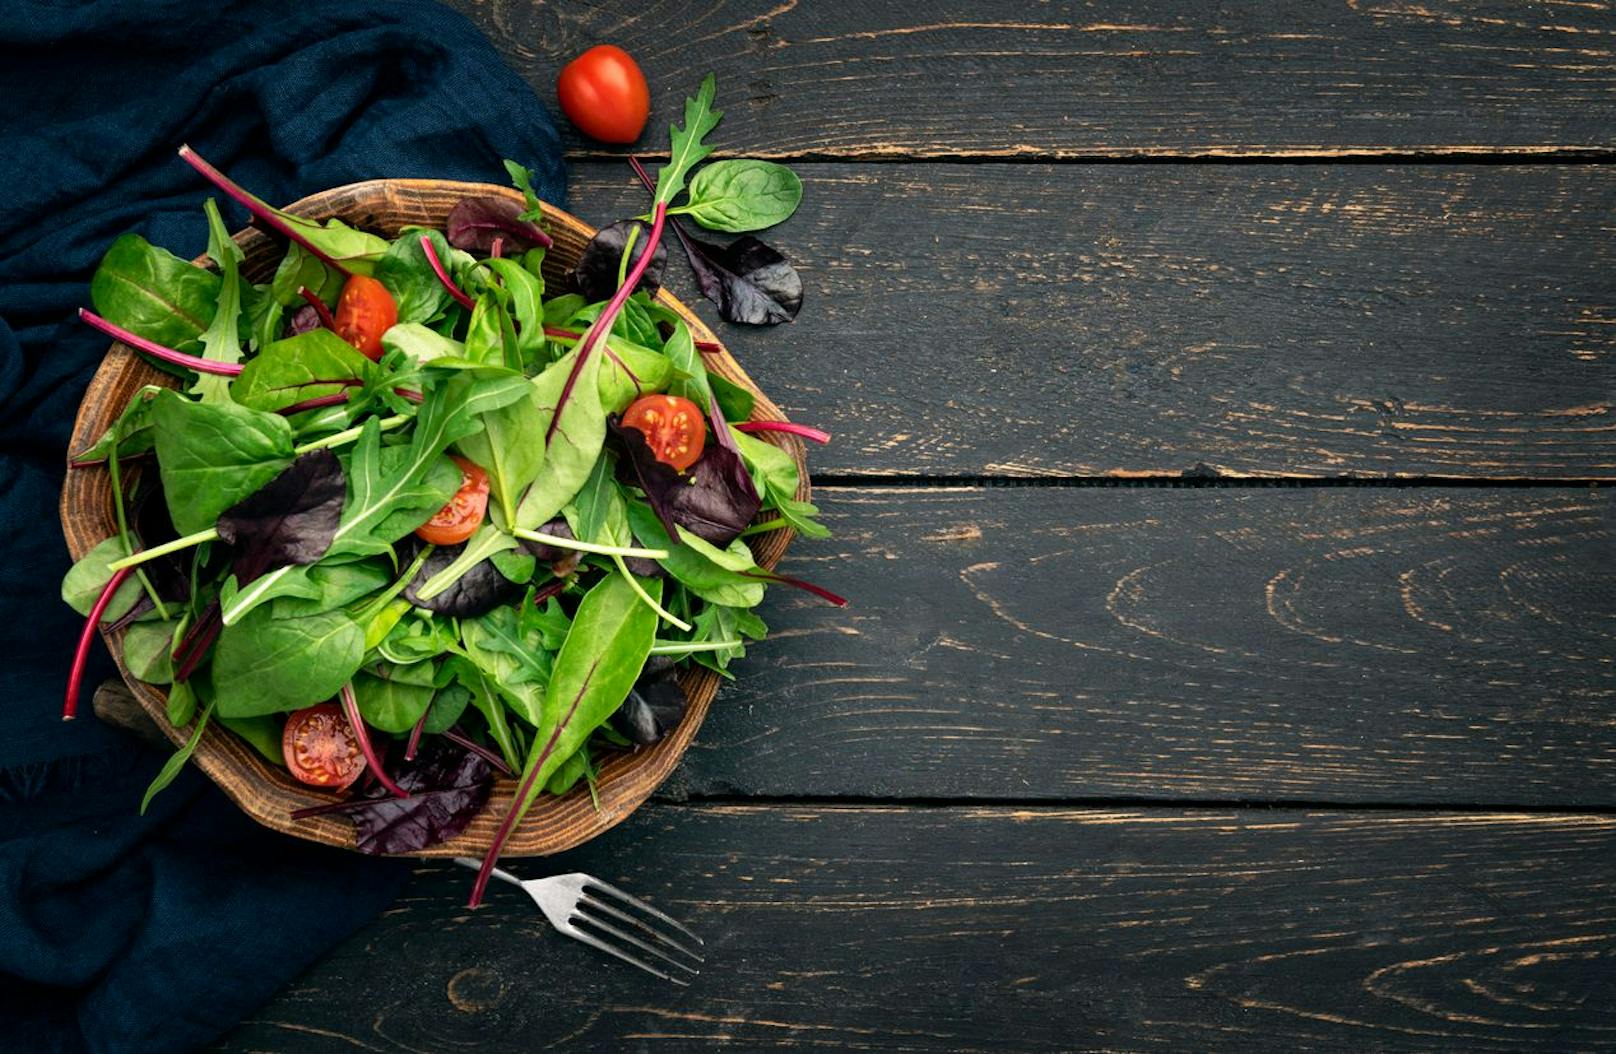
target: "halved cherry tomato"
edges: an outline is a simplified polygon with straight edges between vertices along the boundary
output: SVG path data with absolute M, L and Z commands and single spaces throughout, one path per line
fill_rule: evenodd
M 486 472 L 473 462 L 458 456 L 450 456 L 462 471 L 462 482 L 460 488 L 447 504 L 415 532 L 418 537 L 434 545 L 453 545 L 467 540 L 483 522 L 489 495 L 489 481 Z
M 351 785 L 366 768 L 366 760 L 354 732 L 341 708 L 331 702 L 293 712 L 287 719 L 283 733 L 283 752 L 286 765 L 293 776 L 305 784 L 332 790 L 342 790 Z
M 641 430 L 655 458 L 677 470 L 684 470 L 696 462 L 702 454 L 705 440 L 705 421 L 696 403 L 682 397 L 658 394 L 641 397 L 629 406 L 622 419 L 622 425 Z
M 337 335 L 374 361 L 382 357 L 381 336 L 398 321 L 397 306 L 390 293 L 380 281 L 365 275 L 354 274 L 347 280 L 340 295 L 335 316 L 335 330 Z
M 600 45 L 587 50 L 562 69 L 557 84 L 560 105 L 569 119 L 585 134 L 603 142 L 627 144 L 636 141 L 647 122 L 650 104 L 649 89 L 643 73 L 633 59 L 619 47 Z

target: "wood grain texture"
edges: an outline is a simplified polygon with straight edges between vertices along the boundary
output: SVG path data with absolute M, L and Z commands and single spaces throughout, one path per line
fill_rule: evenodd
M 1027 800 L 1104 799 L 1613 806 L 1616 802 L 1616 512 L 1607 491 L 1416 488 L 835 488 L 818 492 L 835 539 L 792 551 L 781 567 L 849 595 L 850 608 L 832 609 L 804 596 L 771 594 L 762 609 L 772 639 L 748 652 L 747 674 L 725 688 L 665 794 Z
M 227 1038 L 220 1051 L 326 1052 L 832 1050 L 956 1051 L 1190 1050 L 1487 1051 L 1611 1049 L 1616 1043 L 1616 912 L 1610 875 L 1616 864 L 1616 819 L 1596 816 L 1259 811 L 651 807 L 594 844 L 550 862 L 562 870 L 584 870 L 636 891 L 688 923 L 708 940 L 709 966 L 689 990 L 677 990 L 551 932 L 519 892 L 506 889 L 475 913 L 461 908 L 469 871 L 424 868 L 394 910 L 333 954 Z
M 599 766 L 596 799 L 582 786 L 562 797 L 542 795 L 507 842 L 507 854 L 517 856 L 557 852 L 592 838 L 629 815 L 672 770 L 698 729 L 717 688 L 718 675 L 694 666 L 680 676 L 690 704 L 679 727 L 652 748 L 611 755 Z M 205 730 L 192 760 L 250 816 L 267 827 L 301 838 L 348 849 L 355 843 L 351 822 L 328 814 L 294 821 L 292 811 L 336 800 L 294 780 L 284 768 L 266 763 L 254 748 L 216 724 Z M 442 226 L 452 206 L 470 194 L 497 194 L 520 203 L 522 197 L 510 188 L 439 180 L 376 180 L 326 190 L 286 206 L 288 211 L 318 219 L 335 216 L 355 226 L 392 238 L 406 225 Z M 68 450 L 83 450 L 105 432 L 140 388 L 153 383 L 174 387 L 177 379 L 152 367 L 127 346 L 115 342 L 89 385 L 79 410 Z M 59 508 L 65 539 L 74 559 L 116 532 L 109 475 L 102 466 L 68 471 Z M 484 853 L 515 795 L 516 780 L 501 778 L 488 805 L 458 837 L 421 852 L 422 857 Z M 546 279 L 560 285 L 566 267 L 574 264 L 594 229 L 565 212 L 546 206 L 546 219 L 556 242 L 545 258 Z M 189 739 L 189 729 L 174 728 L 166 719 L 166 691 L 133 678 L 123 662 L 121 631 L 103 634 L 122 675 L 145 710 L 176 746 Z M 245 254 L 242 273 L 253 281 L 268 280 L 283 249 L 265 233 L 250 229 L 235 235 Z M 723 349 L 703 359 L 710 370 L 750 389 L 756 398 L 752 419 L 784 420 L 783 415 Z M 784 553 L 794 533 L 781 529 L 756 536 L 750 543 L 759 565 L 772 568 Z M 661 301 L 684 317 L 698 340 L 716 339 L 703 323 L 677 300 L 660 292 Z M 801 441 L 772 434 L 763 437 L 789 451 L 801 470 L 805 468 Z M 808 474 L 800 470 L 799 499 L 810 497 Z
M 815 472 L 843 475 L 1288 475 L 1318 477 L 1616 478 L 1616 237 L 1616 177 L 1600 167 L 1380 166 L 820 165 L 804 167 L 805 199 L 796 217 L 767 236 L 802 270 L 808 297 L 796 323 L 767 330 L 712 324 L 793 417 L 831 430 L 838 442 L 811 454 Z M 576 166 L 571 201 L 595 223 L 643 209 L 644 193 L 618 162 Z M 710 320 L 716 318 L 677 262 L 672 289 Z
M 727 151 L 778 156 L 927 157 L 1338 156 L 1393 153 L 1608 151 L 1616 128 L 1616 65 L 1611 58 L 1616 22 L 1606 2 L 1529 3 L 1518 0 L 1335 0 L 1310 5 L 1261 0 L 1213 5 L 1161 0 L 1047 3 L 1036 0 L 829 3 L 792 0 L 681 0 L 652 4 L 621 0 L 585 5 L 513 0 L 456 0 L 553 108 L 555 75 L 566 61 L 593 44 L 614 42 L 636 55 L 652 87 L 653 113 L 640 148 L 666 150 L 665 129 L 705 71 L 716 70 L 726 121 L 715 141 Z M 574 151 L 598 151 L 568 131 Z

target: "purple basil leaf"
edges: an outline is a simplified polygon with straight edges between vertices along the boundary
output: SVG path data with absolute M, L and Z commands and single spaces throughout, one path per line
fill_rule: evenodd
M 674 663 L 664 657 L 652 657 L 622 705 L 610 718 L 612 729 L 639 745 L 651 745 L 661 740 L 679 724 L 688 704 L 687 696 L 679 684 Z
M 591 302 L 609 300 L 617 290 L 623 251 L 631 229 L 639 229 L 629 263 L 630 270 L 640 258 L 650 229 L 638 220 L 625 220 L 601 228 L 585 247 L 573 272 L 574 279 L 586 299 Z M 665 244 L 659 244 L 637 288 L 653 295 L 658 290 L 666 267 L 667 253 Z
M 465 542 L 450 546 L 439 546 L 428 556 L 418 574 L 402 593 L 411 603 L 444 615 L 460 618 L 477 617 L 503 604 L 509 603 L 521 595 L 524 587 L 512 582 L 501 573 L 489 558 L 479 562 L 447 589 L 427 600 L 421 599 L 417 592 L 427 581 L 450 565 L 464 550 Z M 422 544 L 413 534 L 401 543 L 400 561 L 405 563 L 411 562 Z
M 531 248 L 551 245 L 551 238 L 534 223 L 520 219 L 522 205 L 503 198 L 488 196 L 462 198 L 451 210 L 446 223 L 447 239 L 453 247 L 481 255 L 490 252 L 495 238 L 504 238 L 506 255 L 513 255 Z
M 627 481 L 638 484 L 671 538 L 677 538 L 676 525 L 721 548 L 728 545 L 756 516 L 762 503 L 744 463 L 736 451 L 717 443 L 709 443 L 687 474 L 681 474 L 655 458 L 639 429 L 621 426 L 619 416 L 608 417 L 608 430 L 617 438 L 626 456 L 620 460 L 620 472 L 625 461 L 632 467 L 633 477 Z
M 299 335 L 322 327 L 323 323 L 317 311 L 312 305 L 304 304 L 293 312 L 287 324 L 286 331 L 286 337 Z
M 395 798 L 382 788 L 372 788 L 365 800 L 343 811 L 355 824 L 357 850 L 373 855 L 415 853 L 461 834 L 487 802 L 493 785 L 493 770 L 488 761 L 476 754 L 431 741 L 414 762 L 403 762 L 392 772 L 396 783 L 410 794 L 410 798 Z
M 340 522 L 347 485 L 340 461 L 331 449 L 321 449 L 298 457 L 290 466 L 264 486 L 220 515 L 216 524 L 220 538 L 237 549 L 235 568 L 240 586 L 264 573 L 280 566 L 313 564 L 327 552 Z
M 750 234 L 740 237 L 725 247 L 688 236 L 677 222 L 673 221 L 702 293 L 717 306 L 720 316 L 728 322 L 752 325 L 773 325 L 793 320 L 800 309 L 803 297 L 802 279 L 782 255 Z

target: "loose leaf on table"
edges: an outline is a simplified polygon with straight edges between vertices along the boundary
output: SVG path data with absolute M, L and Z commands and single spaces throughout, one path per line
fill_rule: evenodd
M 239 330 L 242 302 L 242 281 L 238 269 L 244 255 L 224 226 L 215 201 L 210 198 L 203 203 L 209 230 L 208 254 L 219 267 L 221 280 L 214 318 L 202 335 L 203 357 L 211 361 L 234 364 L 241 360 L 242 346 Z M 204 402 L 230 401 L 230 381 L 223 375 L 200 372 L 189 391 Z
M 346 481 L 340 462 L 333 450 L 322 448 L 296 458 L 291 465 L 259 490 L 223 512 L 216 521 L 220 539 L 236 547 L 234 568 L 239 584 L 245 587 L 264 572 L 286 565 L 314 564 L 327 552 L 339 524 L 346 494 Z
M 551 243 L 549 236 L 535 223 L 523 218 L 524 208 L 504 197 L 474 196 L 461 199 L 451 210 L 447 218 L 446 227 L 449 243 L 459 249 L 478 254 L 490 253 L 495 238 L 503 238 L 508 254 L 514 255 L 535 247 L 548 247 Z
M 626 453 L 636 479 L 669 535 L 675 535 L 675 525 L 719 546 L 727 545 L 749 525 L 761 507 L 761 499 L 741 457 L 728 447 L 710 442 L 686 474 L 681 474 L 655 458 L 641 431 L 612 422 L 612 432 Z
M 408 227 L 390 246 L 375 268 L 374 277 L 386 287 L 394 300 L 398 310 L 397 323 L 425 323 L 439 316 L 452 302 L 452 297 L 432 268 L 420 241 L 422 234 L 431 240 L 440 260 L 448 257 L 448 243 L 439 231 Z
M 415 760 L 402 762 L 393 769 L 392 777 L 410 797 L 398 798 L 379 787 L 341 810 L 355 824 L 356 848 L 363 853 L 386 855 L 416 853 L 460 835 L 486 804 L 493 785 L 493 769 L 483 757 L 444 743 L 429 744 Z
M 624 251 L 631 233 L 635 239 L 629 261 L 630 270 L 640 260 L 648 240 L 649 226 L 639 220 L 624 220 L 601 228 L 585 246 L 573 271 L 573 276 L 585 298 L 592 302 L 609 300 L 618 289 Z M 667 251 L 664 244 L 659 243 L 648 266 L 636 288 L 653 294 L 659 287 L 666 267 Z
M 652 656 L 628 696 L 610 719 L 611 728 L 637 745 L 651 745 L 661 740 L 679 724 L 688 706 L 688 697 L 679 683 L 675 663 L 664 658 Z
M 717 551 L 720 560 L 711 559 L 714 549 L 708 545 L 702 552 L 683 541 L 675 541 L 665 530 L 654 512 L 642 502 L 630 501 L 627 510 L 633 534 L 643 545 L 666 549 L 670 555 L 659 562 L 668 573 L 691 592 L 712 604 L 749 608 L 761 603 L 766 584 L 741 572 L 754 566 L 750 551 L 740 539 L 731 542 L 727 549 Z M 681 534 L 681 539 L 694 537 Z
M 544 695 L 542 719 L 530 750 L 518 798 L 511 806 L 519 818 L 551 776 L 622 704 L 643 668 L 655 637 L 657 616 L 622 575 L 609 575 L 593 586 L 580 603 L 572 627 L 555 658 Z M 649 578 L 640 584 L 654 599 L 660 601 L 662 580 Z
M 132 232 L 122 235 L 108 248 L 91 280 L 90 295 L 96 313 L 117 325 L 151 341 L 185 352 L 195 351 L 216 310 L 220 285 L 220 277 L 177 257 Z
M 235 625 L 222 629 L 213 655 L 212 676 L 220 716 L 245 717 L 298 709 L 331 699 L 357 672 L 364 655 L 364 630 L 344 612 L 330 612 L 299 618 L 274 619 L 270 608 L 258 607 Z
M 403 593 L 410 603 L 445 616 L 460 618 L 473 618 L 511 601 L 522 593 L 522 588 L 502 574 L 489 558 L 496 549 L 487 543 L 493 541 L 499 550 L 515 548 L 517 541 L 485 524 L 476 536 L 464 543 L 436 547 Z M 424 597 L 428 584 L 452 567 L 454 573 L 448 577 L 445 587 L 429 597 Z M 404 549 L 404 559 L 414 559 L 415 548 Z
M 602 449 L 606 431 L 605 414 L 601 405 L 597 372 L 603 356 L 592 353 L 569 390 L 566 386 L 580 350 L 576 347 L 533 380 L 537 402 L 545 424 L 545 461 L 518 509 L 517 526 L 532 529 L 554 517 L 572 499 L 592 471 Z
M 127 555 L 120 538 L 115 535 L 100 542 L 77 561 L 63 578 L 60 598 L 81 615 L 87 617 L 114 575 L 106 565 Z M 123 617 L 140 600 L 144 589 L 136 576 L 129 576 L 114 595 L 102 614 L 102 622 L 107 623 L 114 622 Z
M 208 404 L 193 402 L 169 390 L 155 397 L 152 414 L 156 450 L 163 490 L 175 528 L 184 535 L 210 528 L 222 512 L 262 487 L 292 463 L 292 428 L 283 417 L 227 402 Z
M 331 331 L 321 328 L 270 343 L 244 365 L 242 372 L 231 382 L 231 394 L 238 403 L 261 411 L 274 412 L 309 399 L 336 394 L 374 383 L 380 372 L 373 362 Z
M 690 182 L 688 203 L 668 211 L 689 216 L 704 227 L 733 234 L 764 229 L 789 219 L 802 198 L 802 185 L 798 176 L 787 166 L 761 160 L 731 159 L 716 162 L 703 168 Z
M 676 221 L 672 221 L 703 294 L 717 306 L 720 316 L 728 322 L 752 325 L 774 325 L 794 319 L 802 305 L 803 287 L 800 276 L 781 254 L 752 236 L 746 235 L 723 247 L 687 235 Z
M 723 114 L 712 107 L 716 92 L 716 77 L 710 72 L 703 80 L 695 97 L 687 97 L 684 106 L 685 127 L 670 126 L 671 149 L 669 162 L 660 169 L 653 197 L 655 202 L 670 204 L 684 188 L 686 176 L 694 166 L 711 153 L 712 148 L 703 142 L 704 138 L 719 122 Z

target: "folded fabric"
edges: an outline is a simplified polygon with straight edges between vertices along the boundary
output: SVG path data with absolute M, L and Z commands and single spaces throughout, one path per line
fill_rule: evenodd
M 565 178 L 558 133 L 533 94 L 462 15 L 416 0 L 339 0 L 329 3 L 15 0 L 0 7 L 0 98 L 0 436 L 0 625 L 6 626 L 0 685 L 0 1029 L 31 1050 L 183 1051 L 214 1038 L 391 900 L 404 876 L 403 866 L 304 845 L 256 827 L 201 778 L 190 773 L 158 797 L 147 816 L 136 817 L 139 794 L 164 759 L 88 716 L 64 725 L 57 716 L 80 620 L 57 597 L 69 560 L 55 517 L 75 407 L 108 342 L 73 318 L 100 254 L 116 235 L 131 229 L 187 258 L 206 246 L 200 203 L 212 190 L 173 153 L 184 141 L 271 202 L 285 202 L 326 187 L 384 175 L 504 181 L 503 156 L 531 167 L 541 196 L 562 203 Z M 98 643 L 86 688 L 113 672 Z M 233 204 L 220 202 L 233 226 L 247 219 Z

